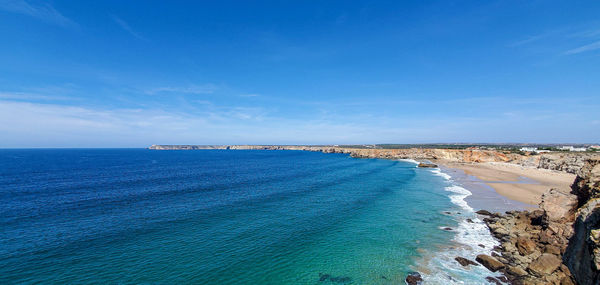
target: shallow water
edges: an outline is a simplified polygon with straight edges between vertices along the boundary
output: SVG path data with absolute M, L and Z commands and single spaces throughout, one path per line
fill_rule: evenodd
M 454 188 L 451 179 L 428 169 L 418 169 L 412 162 L 371 159 L 354 159 L 342 154 L 328 154 L 299 151 L 235 151 L 231 150 L 159 151 L 140 149 L 64 149 L 60 150 L 0 150 L 0 283 L 157 283 L 251 284 L 401 284 L 407 273 L 422 267 L 425 261 L 441 265 L 445 260 L 436 258 L 440 250 L 456 250 L 455 245 L 461 242 L 460 234 L 465 217 L 472 215 L 463 205 L 467 192 Z M 442 277 L 432 273 L 426 278 L 463 278 L 466 283 L 481 281 L 481 272 L 462 271 L 458 274 L 441 266 Z M 481 229 L 470 229 L 482 235 Z

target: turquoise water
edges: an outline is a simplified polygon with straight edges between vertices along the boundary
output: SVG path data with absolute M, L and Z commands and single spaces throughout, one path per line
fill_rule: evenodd
M 446 247 L 456 236 L 456 232 L 439 229 L 443 227 L 458 227 L 460 220 L 444 211 L 465 211 L 449 199 L 448 180 L 429 170 L 416 168 L 413 162 L 351 158 L 346 155 L 296 151 L 235 151 L 231 150 L 183 151 L 156 151 L 141 149 L 68 149 L 64 150 L 0 150 L 0 283 L 190 283 L 213 284 L 398 284 L 430 254 Z

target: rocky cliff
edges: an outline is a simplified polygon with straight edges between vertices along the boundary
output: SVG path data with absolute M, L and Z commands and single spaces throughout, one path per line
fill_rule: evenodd
M 523 160 L 524 156 L 514 153 L 504 153 L 495 151 L 487 150 L 449 149 L 423 149 L 419 148 L 399 149 L 366 149 L 350 148 L 331 146 L 288 146 L 266 145 L 223 145 L 219 146 L 187 145 L 152 145 L 149 149 L 162 150 L 185 150 L 208 149 L 224 149 L 247 150 L 294 150 L 317 151 L 327 153 L 349 153 L 352 157 L 363 158 L 411 159 L 445 160 L 456 162 L 517 162 Z
M 565 263 L 573 273 L 575 278 L 579 284 L 600 284 L 600 159 L 588 159 L 580 170 L 573 186 L 573 193 L 578 197 L 578 207 L 575 214 L 575 220 L 573 226 L 574 233 L 569 242 L 569 244 L 564 256 Z
M 516 211 L 508 212 L 503 215 L 480 212 L 489 216 L 484 219 L 493 235 L 501 241 L 501 246 L 497 249 L 500 254 L 490 257 L 503 264 L 503 271 L 512 284 L 600 284 L 600 159 L 591 159 L 585 161 L 572 187 L 572 193 L 564 193 L 551 189 L 543 195 L 539 210 L 531 211 Z
M 546 210 L 536 210 L 531 212 L 525 211 L 514 211 L 508 212 L 504 215 L 492 214 L 484 219 L 493 235 L 501 241 L 501 246 L 496 249 L 498 253 L 494 252 L 492 257 L 487 257 L 499 262 L 503 265 L 501 270 L 512 284 L 563 284 L 574 284 L 571 272 L 568 266 L 562 263 L 562 255 L 566 251 L 568 238 L 572 233 L 571 224 L 563 221 L 551 220 L 548 215 Z
M 510 163 L 528 167 L 532 167 L 576 173 L 576 171 L 582 168 L 585 160 L 595 157 L 600 157 L 600 154 L 574 153 L 549 153 L 530 155 L 524 155 L 516 153 L 489 150 L 467 149 L 444 149 L 422 148 L 394 149 L 366 149 L 331 146 L 255 145 L 152 145 L 149 149 L 162 150 L 187 150 L 210 149 L 258 150 L 294 150 L 315 151 L 327 153 L 346 153 L 353 157 L 364 158 L 404 159 L 425 160 L 442 160 L 452 162 L 477 163 L 486 162 L 497 162 Z
M 559 153 L 546 153 L 539 156 L 539 161 L 538 166 L 539 168 L 562 171 L 570 173 L 577 174 L 580 169 L 582 169 L 586 160 L 600 157 L 600 154 L 588 153 L 557 152 Z

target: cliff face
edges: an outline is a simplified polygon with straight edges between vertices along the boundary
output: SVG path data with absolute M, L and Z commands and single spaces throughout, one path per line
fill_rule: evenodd
M 329 146 L 287 146 L 265 145 L 224 145 L 220 146 L 188 145 L 152 145 L 149 149 L 162 150 L 186 150 L 209 149 L 225 149 L 248 150 L 294 150 L 317 151 L 327 153 L 349 153 L 352 157 L 363 158 L 411 159 L 427 159 L 434 160 L 439 159 L 457 162 L 518 162 L 526 160 L 522 155 L 512 153 L 508 154 L 495 151 L 485 150 L 440 149 L 422 149 L 418 148 L 402 149 L 366 149 L 348 148 Z
M 485 150 L 434 149 L 422 149 L 413 148 L 409 149 L 353 149 L 350 153 L 352 157 L 371 158 L 384 158 L 407 159 L 418 159 L 443 160 L 457 162 L 510 162 L 518 158 L 519 154 L 505 154 L 500 152 Z
M 538 168 L 562 171 L 575 174 L 581 169 L 582 169 L 586 160 L 591 159 L 598 156 L 598 154 L 582 153 L 546 153 L 539 156 L 539 161 Z
M 516 164 L 527 167 L 532 167 L 576 173 L 577 170 L 581 169 L 585 160 L 594 157 L 594 154 L 576 153 L 546 153 L 539 155 L 523 155 L 515 153 L 506 153 L 498 151 L 488 150 L 456 149 L 442 149 L 420 148 L 398 149 L 366 149 L 350 148 L 331 146 L 291 146 L 269 145 L 219 145 L 215 146 L 207 145 L 152 145 L 149 149 L 162 150 L 187 150 L 210 149 L 258 150 L 295 150 L 314 151 L 328 153 L 346 153 L 353 157 L 360 158 L 408 159 L 425 160 L 443 160 L 453 162 L 475 163 L 488 162 L 500 162 Z M 600 156 L 595 154 L 595 158 Z
M 574 232 L 564 256 L 565 263 L 571 271 L 579 284 L 600 284 L 600 159 L 589 159 L 585 163 L 578 175 L 573 186 L 573 193 L 577 195 L 579 208 L 577 209 L 575 221 L 573 225 Z

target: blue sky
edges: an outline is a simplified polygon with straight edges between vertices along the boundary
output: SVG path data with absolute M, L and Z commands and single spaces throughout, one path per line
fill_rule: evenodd
M 68 1 L 0 0 L 0 147 L 143 147 L 152 144 L 344 144 L 367 143 L 491 142 L 600 142 L 600 1 L 174 1 Z

